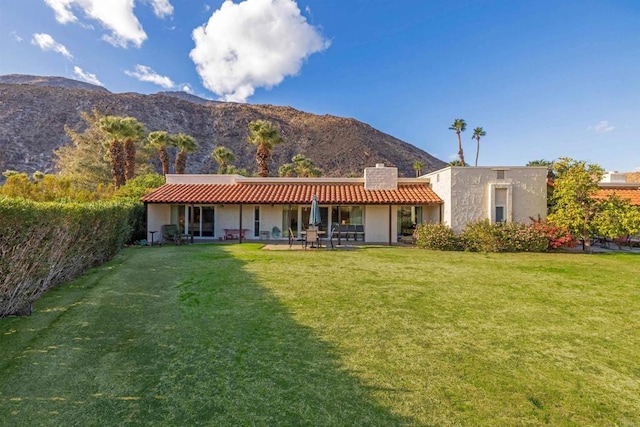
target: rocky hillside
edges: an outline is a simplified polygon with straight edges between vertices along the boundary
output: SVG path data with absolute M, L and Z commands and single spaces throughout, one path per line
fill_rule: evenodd
M 44 78 L 33 78 L 37 83 L 0 84 L 0 171 L 11 169 L 31 173 L 37 171 L 54 172 L 53 150 L 70 142 L 64 131 L 64 125 L 81 131 L 85 125 L 79 113 L 96 109 L 105 114 L 131 116 L 144 123 L 148 131 L 165 130 L 171 133 L 183 132 L 193 136 L 200 145 L 199 151 L 189 157 L 187 173 L 212 173 L 218 168 L 209 155 L 216 146 L 223 145 L 233 151 L 238 158 L 234 165 L 255 172 L 255 148 L 246 143 L 249 122 L 256 119 L 270 120 L 279 128 L 285 142 L 274 150 L 271 171 L 275 175 L 279 166 L 289 162 L 293 155 L 302 154 L 311 159 L 323 172 L 324 176 L 346 176 L 351 173 L 361 176 L 364 168 L 379 163 L 398 166 L 400 176 L 414 176 L 413 163 L 418 160 L 426 165 L 423 173 L 443 167 L 445 163 L 412 145 L 377 130 L 366 124 L 353 119 L 307 113 L 287 107 L 216 102 L 200 102 L 170 93 L 147 95 L 132 93 L 115 94 L 97 86 L 91 89 L 78 88 L 72 80 L 53 80 L 54 86 L 41 85 Z
M 0 84 L 24 84 L 40 86 L 58 87 L 62 87 L 70 89 L 77 89 L 94 90 L 106 92 L 110 92 L 106 88 L 85 82 L 59 77 L 49 77 L 15 74 L 5 75 L 0 76 Z

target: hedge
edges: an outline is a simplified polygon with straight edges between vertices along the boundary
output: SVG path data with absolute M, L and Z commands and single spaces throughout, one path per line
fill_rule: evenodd
M 546 229 L 540 228 L 535 224 L 528 225 L 517 223 L 503 223 L 491 224 L 487 219 L 467 224 L 460 235 L 456 235 L 448 226 L 441 224 L 422 224 L 418 226 L 414 234 L 416 245 L 421 248 L 437 250 L 462 250 L 476 252 L 544 252 L 549 247 L 550 237 Z
M 140 214 L 140 203 L 128 200 L 117 200 L 106 202 L 78 203 L 39 203 L 17 198 L 0 197 L 0 318 L 15 314 L 30 314 L 32 302 L 48 289 L 79 276 L 87 269 L 111 259 L 131 237 L 132 229 Z

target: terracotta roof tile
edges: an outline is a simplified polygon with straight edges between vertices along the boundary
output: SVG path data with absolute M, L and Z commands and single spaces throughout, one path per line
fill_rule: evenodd
M 631 204 L 636 206 L 640 206 L 640 187 L 636 188 L 599 188 L 595 198 L 600 199 L 604 199 L 609 197 L 610 195 L 615 194 L 620 198 L 629 200 Z
M 443 202 L 427 184 L 398 185 L 397 190 L 365 190 L 363 184 L 284 184 L 270 183 L 266 184 L 240 183 L 238 184 L 166 184 L 142 198 L 142 202 L 153 203 L 192 203 L 225 204 L 247 203 L 254 204 L 299 204 L 310 203 L 313 195 L 317 196 L 319 203 L 324 204 L 439 204 Z

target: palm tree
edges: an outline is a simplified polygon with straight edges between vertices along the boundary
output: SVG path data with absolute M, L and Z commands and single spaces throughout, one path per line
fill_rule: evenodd
M 278 175 L 281 177 L 291 177 L 295 176 L 300 177 L 318 177 L 322 176 L 322 171 L 316 167 L 313 161 L 300 154 L 297 154 L 292 157 L 292 163 L 288 163 L 281 166 L 278 171 Z
M 227 174 L 228 164 L 236 160 L 234 153 L 227 148 L 223 146 L 218 146 L 213 150 L 212 155 L 213 159 L 217 162 L 219 166 L 218 170 L 218 174 Z
M 175 174 L 183 174 L 185 173 L 187 158 L 188 153 L 192 153 L 196 151 L 198 147 L 198 145 L 194 139 L 194 138 L 190 136 L 183 133 L 179 133 L 179 134 L 171 136 L 172 145 L 176 147 L 180 150 L 176 156 L 175 161 Z
M 250 133 L 246 140 L 257 147 L 256 156 L 256 161 L 258 165 L 259 172 L 259 176 L 264 177 L 269 177 L 269 170 L 268 166 L 271 155 L 271 150 L 278 144 L 285 142 L 271 122 L 263 120 L 257 120 L 249 123 L 248 125 Z
M 450 162 L 449 161 L 448 166 L 466 166 L 459 160 L 454 160 Z
M 413 163 L 413 167 L 416 172 L 416 177 L 418 177 L 421 175 L 421 171 L 425 164 L 419 161 L 417 161 Z
M 171 145 L 171 140 L 169 134 L 165 131 L 154 131 L 149 134 L 147 138 L 148 145 L 154 148 L 158 151 L 160 161 L 162 165 L 162 172 L 165 177 L 169 172 L 170 159 L 166 148 Z
M 130 117 L 106 116 L 99 120 L 98 125 L 101 131 L 108 135 L 110 139 L 108 150 L 109 154 L 110 164 L 114 185 L 117 188 L 125 184 L 127 180 L 133 178 L 135 171 L 135 157 L 136 151 L 135 142 L 143 137 L 145 131 L 144 126 L 134 118 Z
M 472 139 L 476 139 L 477 143 L 477 149 L 475 163 L 476 168 L 478 164 L 478 159 L 480 144 L 480 138 L 485 136 L 486 134 L 482 127 L 476 127 L 473 132 Z
M 464 132 L 466 129 L 466 123 L 464 119 L 455 119 L 453 123 L 448 129 L 453 130 L 456 132 L 458 139 L 458 144 L 459 148 L 458 155 L 463 166 L 467 166 L 465 161 L 461 141 L 461 132 Z

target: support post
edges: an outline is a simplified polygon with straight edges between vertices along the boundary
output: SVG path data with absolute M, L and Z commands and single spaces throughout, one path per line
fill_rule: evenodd
M 239 204 L 239 233 L 238 235 L 239 243 L 242 243 L 243 231 L 242 226 L 243 228 L 243 220 L 242 222 L 243 217 L 242 213 L 243 209 L 243 205 L 241 204 Z
M 389 246 L 392 246 L 392 205 L 389 205 L 389 222 L 388 229 L 389 243 L 388 241 Z

